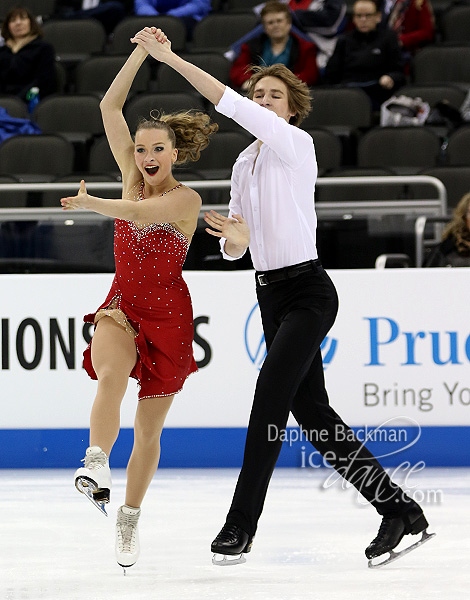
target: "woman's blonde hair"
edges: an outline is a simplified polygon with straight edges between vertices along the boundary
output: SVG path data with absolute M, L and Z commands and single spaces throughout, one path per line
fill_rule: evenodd
M 167 114 L 152 110 L 150 114 L 151 119 L 141 118 L 137 126 L 136 132 L 142 129 L 156 129 L 165 130 L 174 148 L 178 148 L 178 157 L 175 164 L 182 164 L 199 160 L 201 151 L 205 149 L 209 144 L 210 138 L 218 129 L 218 124 L 211 122 L 209 115 L 191 110 Z
M 454 237 L 456 246 L 458 252 L 466 255 L 470 254 L 470 230 L 467 221 L 467 215 L 470 214 L 470 193 L 467 193 L 462 197 L 454 211 L 452 220 L 446 227 L 443 233 L 443 238 L 444 240 L 450 237 Z
M 289 70 L 285 65 L 279 63 L 269 66 L 258 66 L 252 65 L 248 68 L 254 73 L 248 81 L 248 98 L 253 99 L 255 87 L 258 82 L 265 77 L 275 77 L 282 81 L 286 86 L 288 94 L 288 101 L 289 109 L 296 114 L 290 119 L 290 123 L 298 127 L 311 111 L 311 99 L 308 86 Z

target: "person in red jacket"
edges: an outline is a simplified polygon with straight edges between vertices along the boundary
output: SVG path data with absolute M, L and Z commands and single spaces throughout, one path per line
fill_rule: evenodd
M 391 6 L 387 15 L 385 6 L 389 6 L 386 2 L 381 8 L 383 17 L 388 27 L 397 33 L 403 51 L 412 55 L 421 47 L 433 41 L 435 29 L 435 22 L 433 10 L 429 0 L 396 0 Z
M 247 83 L 252 73 L 249 65 L 259 65 L 268 66 L 278 63 L 284 64 L 300 79 L 311 86 L 317 82 L 318 74 L 315 45 L 300 37 L 291 31 L 292 23 L 292 17 L 288 5 L 272 0 L 263 7 L 260 15 L 264 33 L 242 45 L 240 54 L 233 62 L 230 72 L 230 78 L 233 86 L 239 88 L 246 89 Z

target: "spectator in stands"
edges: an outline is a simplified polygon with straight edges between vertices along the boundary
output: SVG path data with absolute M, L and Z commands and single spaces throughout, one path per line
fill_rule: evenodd
M 315 44 L 316 48 L 316 60 L 319 71 L 324 69 L 328 59 L 333 53 L 337 38 L 345 23 L 346 7 L 346 0 L 279 0 L 283 3 L 288 5 L 291 11 L 292 19 L 291 32 L 305 40 Z M 263 33 L 263 25 L 261 24 L 234 43 L 225 55 L 229 60 L 233 60 L 240 54 L 243 44 Z M 261 4 L 253 9 L 259 15 L 265 5 Z
M 274 0 L 266 3 L 261 12 L 261 19 L 264 32 L 258 37 L 254 38 L 242 46 L 240 54 L 233 63 L 230 72 L 231 81 L 234 87 L 240 87 L 245 91 L 248 87 L 248 81 L 252 73 L 249 65 L 261 65 L 270 66 L 276 63 L 281 63 L 288 67 L 296 76 L 310 86 L 314 85 L 318 78 L 318 70 L 316 62 L 316 50 L 315 45 L 306 41 L 291 31 L 292 23 L 292 17 L 289 8 L 286 4 Z
M 2 25 L 1 34 L 5 42 L 4 46 L 0 48 L 0 93 L 15 95 L 26 101 L 26 96 L 31 88 L 38 87 L 40 98 L 55 92 L 57 87 L 55 65 L 55 54 L 53 46 L 41 39 L 42 31 L 33 14 L 25 7 L 15 7 L 8 12 Z
M 126 2 L 115 0 L 56 0 L 56 9 L 54 17 L 64 19 L 95 19 L 101 22 L 107 33 L 111 34 L 115 27 L 126 15 Z
M 435 28 L 435 22 L 433 10 L 429 0 L 395 0 L 391 2 L 386 0 L 382 0 L 378 7 L 382 15 L 382 24 L 384 24 L 397 33 L 402 50 L 410 57 L 422 46 L 433 41 Z
M 185 23 L 189 37 L 191 37 L 194 26 L 201 20 L 208 15 L 211 9 L 211 0 L 134 0 L 134 10 L 136 15 L 156 15 L 163 14 L 178 17 Z
M 343 34 L 339 38 L 334 52 L 326 67 L 324 75 L 324 82 L 331 85 L 338 84 L 347 87 L 359 87 L 368 93 L 372 101 L 373 109 L 378 110 L 381 104 L 391 96 L 395 90 L 405 84 L 403 61 L 397 35 L 393 30 L 377 28 L 382 18 L 373 0 L 357 0 L 353 6 L 353 17 L 354 29 Z
M 289 0 L 289 6 L 293 14 L 293 21 L 294 25 L 298 26 L 317 47 L 317 63 L 319 68 L 323 70 L 334 51 L 338 37 L 344 28 L 346 21 L 346 12 L 347 8 L 345 0 Z
M 429 257 L 426 261 L 424 266 L 429 267 L 470 267 L 470 193 L 466 193 L 461 199 L 454 211 L 453 218 L 449 224 L 445 228 L 442 238 L 442 242 L 434 249 Z

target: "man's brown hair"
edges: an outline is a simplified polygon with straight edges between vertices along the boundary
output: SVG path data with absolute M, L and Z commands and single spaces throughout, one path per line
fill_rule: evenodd
M 305 119 L 311 110 L 311 99 L 308 86 L 295 75 L 283 64 L 278 63 L 270 66 L 251 66 L 253 74 L 249 80 L 248 97 L 253 99 L 256 84 L 262 79 L 269 76 L 278 78 L 286 85 L 288 94 L 288 104 L 291 111 L 295 113 L 289 122 L 297 127 Z

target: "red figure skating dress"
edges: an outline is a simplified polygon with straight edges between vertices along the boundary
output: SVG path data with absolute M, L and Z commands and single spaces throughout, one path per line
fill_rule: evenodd
M 111 288 L 106 299 L 96 312 L 85 316 L 83 321 L 96 324 L 104 315 L 114 318 L 135 340 L 138 357 L 130 376 L 138 380 L 139 386 L 139 399 L 151 397 L 172 395 L 180 391 L 188 375 L 198 370 L 192 352 L 193 331 L 193 317 L 191 300 L 187 286 L 182 276 L 182 268 L 189 246 L 188 238 L 169 223 L 154 223 L 143 226 L 131 221 L 116 219 L 115 225 L 114 248 L 116 271 Z M 97 379 L 91 360 L 91 341 L 84 353 L 84 366 L 91 379 Z M 143 200 L 143 181 L 129 192 L 129 199 Z

